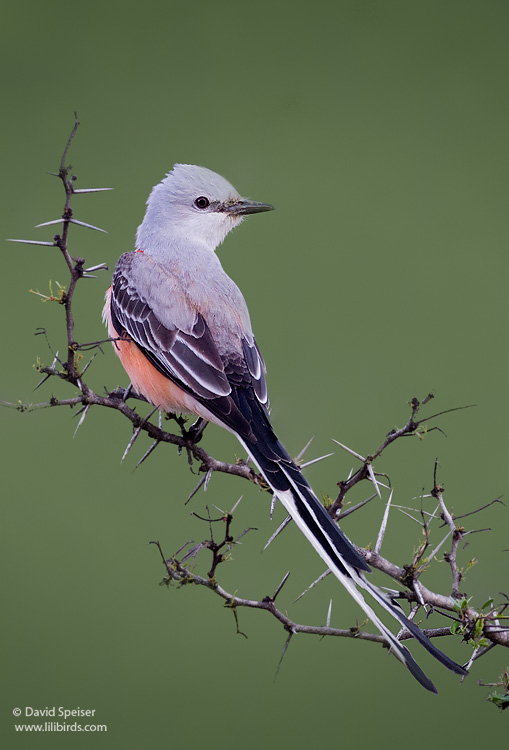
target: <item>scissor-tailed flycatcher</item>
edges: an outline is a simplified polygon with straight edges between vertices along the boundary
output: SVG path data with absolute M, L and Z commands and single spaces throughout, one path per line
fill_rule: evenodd
M 103 313 L 113 344 L 135 390 L 164 412 L 192 413 L 226 428 L 237 437 L 293 519 L 323 560 L 384 636 L 393 652 L 427 690 L 437 690 L 415 661 L 407 648 L 396 638 L 365 601 L 358 587 L 369 592 L 377 602 L 404 626 L 439 661 L 458 675 L 466 671 L 435 647 L 392 599 L 364 578 L 370 567 L 326 512 L 302 474 L 274 433 L 269 418 L 264 362 L 253 335 L 247 305 L 237 285 L 226 275 L 214 250 L 247 214 L 272 210 L 273 206 L 244 199 L 223 177 L 203 167 L 177 164 L 161 183 L 154 187 L 148 200 L 146 214 L 136 236 L 136 251 L 123 254 L 117 263 Z

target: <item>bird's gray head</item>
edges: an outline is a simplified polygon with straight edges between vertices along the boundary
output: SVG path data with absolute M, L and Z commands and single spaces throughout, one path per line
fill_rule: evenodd
M 176 164 L 173 169 L 152 191 L 147 202 L 147 211 L 137 234 L 137 248 L 150 252 L 157 252 L 156 247 L 162 245 L 184 246 L 189 243 L 205 245 L 213 251 L 222 242 L 229 231 L 242 222 L 244 216 L 248 214 L 272 210 L 272 205 L 255 202 L 242 197 L 228 181 L 218 174 L 206 168 L 192 165 Z

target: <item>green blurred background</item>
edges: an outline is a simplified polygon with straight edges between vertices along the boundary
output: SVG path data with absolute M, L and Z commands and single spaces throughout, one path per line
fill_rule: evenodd
M 276 205 L 275 213 L 249 219 L 220 249 L 223 264 L 244 292 L 267 364 L 274 423 L 293 455 L 315 434 L 308 458 L 332 451 L 331 436 L 366 454 L 374 449 L 392 427 L 406 422 L 410 397 L 437 394 L 428 412 L 469 404 L 477 407 L 441 417 L 439 432 L 395 445 L 377 467 L 389 473 L 402 506 L 431 486 L 437 456 L 447 501 L 457 514 L 468 512 L 507 491 L 507 263 L 509 9 L 506 2 L 215 2 L 18 2 L 3 4 L 0 52 L 3 72 L 2 236 L 51 239 L 51 230 L 32 227 L 61 215 L 61 185 L 46 173 L 56 169 L 77 109 L 82 124 L 69 156 L 82 186 L 113 186 L 113 193 L 75 197 L 76 217 L 108 229 L 107 236 L 76 227 L 71 232 L 72 253 L 113 266 L 119 254 L 131 248 L 149 190 L 176 161 L 203 164 L 222 173 L 244 194 Z M 132 470 L 149 443 L 143 436 L 122 465 L 119 461 L 132 432 L 118 414 L 92 411 L 73 440 L 77 420 L 65 409 L 22 414 L 2 409 L 3 693 L 0 711 L 8 747 L 139 747 L 151 744 L 192 747 L 349 745 L 391 747 L 396 729 L 414 730 L 413 748 L 503 740 L 508 730 L 475 680 L 494 681 L 507 663 L 506 653 L 496 649 L 478 663 L 464 685 L 416 648 L 412 649 L 439 688 L 439 698 L 425 693 L 395 660 L 369 643 L 295 637 L 276 682 L 272 681 L 286 635 L 262 612 L 240 611 L 240 627 L 250 638 L 236 635 L 232 614 L 204 590 L 159 588 L 163 570 L 151 540 L 159 538 L 168 556 L 189 539 L 205 539 L 208 529 L 189 513 L 204 513 L 206 504 L 229 508 L 244 493 L 234 528 L 256 527 L 219 575 L 226 588 L 257 599 L 272 592 L 288 568 L 293 572 L 279 602 L 296 621 L 322 624 L 333 596 L 332 625 L 350 626 L 363 615 L 333 581 L 327 581 L 295 605 L 292 600 L 324 568 L 293 527 L 262 555 L 261 549 L 283 514 L 270 523 L 267 496 L 237 479 L 219 476 L 186 507 L 184 501 L 197 480 L 173 448 L 160 448 L 140 469 Z M 66 383 L 50 382 L 34 394 L 36 357 L 48 364 L 52 356 L 36 327 L 46 327 L 52 348 L 64 350 L 63 310 L 27 293 L 30 288 L 46 292 L 49 280 L 66 284 L 66 271 L 57 251 L 5 243 L 1 297 L 4 347 L 1 398 L 11 401 L 40 401 L 72 394 Z M 479 559 L 464 584 L 476 604 L 507 591 L 508 514 L 496 504 L 469 525 L 493 531 L 471 536 L 459 562 Z M 16 706 L 96 708 L 95 722 L 108 724 L 108 735 L 15 735 L 12 711 Z M 99 318 L 109 273 L 80 285 L 75 300 L 78 341 L 92 341 L 105 335 Z M 395 511 L 383 551 L 401 565 L 420 541 L 418 525 Z M 318 493 L 331 493 L 353 464 L 338 448 L 333 457 L 307 471 Z M 380 502 L 345 522 L 344 529 L 360 544 L 374 543 L 383 508 Z M 113 354 L 108 348 L 89 369 L 89 383 L 97 389 L 127 383 Z M 209 427 L 203 444 L 216 456 L 230 461 L 240 452 L 231 437 Z M 450 575 L 444 562 L 433 567 L 423 582 L 449 591 Z M 466 660 L 468 649 L 450 640 L 443 645 L 454 658 Z

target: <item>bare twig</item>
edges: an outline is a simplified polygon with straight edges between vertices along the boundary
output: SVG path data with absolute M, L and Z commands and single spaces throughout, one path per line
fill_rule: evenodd
M 452 535 L 452 541 L 451 550 L 444 557 L 449 564 L 451 568 L 453 582 L 452 589 L 452 594 L 455 599 L 461 599 L 462 596 L 459 587 L 462 576 L 461 572 L 458 567 L 456 561 L 458 546 L 464 530 L 462 527 L 457 527 L 443 500 L 443 489 L 437 482 L 437 469 L 438 463 L 436 460 L 434 475 L 434 487 L 431 494 L 438 500 L 442 511 L 442 517 L 449 527 Z
M 457 521 L 501 501 L 500 497 L 477 510 L 454 518 L 445 505 L 442 488 L 436 481 L 436 464 L 432 495 L 438 502 L 437 511 L 430 513 L 416 510 L 392 504 L 393 490 L 389 494 L 374 550 L 357 549 L 368 563 L 400 585 L 401 591 L 389 590 L 391 598 L 403 599 L 413 605 L 412 616 L 422 607 L 446 617 L 452 625 L 452 630 L 475 647 L 469 666 L 496 644 L 509 647 L 509 629 L 501 623 L 507 602 L 486 612 L 486 605 L 476 610 L 460 592 L 462 574 L 457 561 L 460 539 L 473 531 L 456 525 Z M 65 355 L 60 359 L 57 351 L 50 366 L 38 364 L 36 368 L 43 377 L 36 387 L 41 387 L 52 377 L 69 382 L 76 390 L 76 396 L 63 399 L 55 397 L 40 403 L 0 403 L 24 413 L 44 408 L 65 406 L 76 409 L 76 415 L 80 417 L 76 432 L 93 407 L 114 409 L 131 423 L 132 436 L 124 453 L 123 459 L 143 432 L 153 441 L 136 465 L 143 463 L 160 444 L 174 445 L 188 457 L 189 465 L 202 475 L 188 500 L 202 487 L 206 490 L 214 471 L 229 474 L 245 480 L 272 494 L 263 477 L 252 469 L 247 459 L 230 463 L 218 460 L 199 445 L 206 422 L 202 419 L 187 429 L 185 418 L 171 414 L 181 433 L 175 434 L 163 429 L 160 413 L 157 424 L 151 421 L 156 409 L 143 416 L 127 404 L 128 399 L 146 400 L 128 388 L 104 395 L 97 394 L 83 379 L 94 357 L 80 370 L 81 352 L 91 349 L 102 351 L 101 345 L 110 339 L 81 344 L 75 340 L 75 323 L 72 306 L 76 286 L 81 279 L 95 277 L 93 272 L 108 269 L 103 262 L 86 268 L 84 259 L 73 257 L 69 251 L 69 232 L 71 224 L 103 232 L 100 228 L 75 218 L 71 204 L 74 195 L 107 191 L 111 188 L 74 188 L 75 177 L 67 163 L 68 153 L 79 126 L 76 115 L 74 124 L 66 144 L 56 176 L 61 180 L 66 195 L 61 219 L 42 222 L 40 228 L 62 223 L 62 231 L 51 241 L 11 240 L 23 244 L 59 248 L 69 271 L 69 284 L 55 295 L 40 295 L 44 300 L 61 303 L 65 309 L 66 331 Z M 257 600 L 240 597 L 225 590 L 218 582 L 216 576 L 219 565 L 231 556 L 230 551 L 251 528 L 234 537 L 230 530 L 237 502 L 231 512 L 221 512 L 221 517 L 203 519 L 209 524 L 210 538 L 198 544 L 187 542 L 171 559 L 166 559 L 159 542 L 155 542 L 165 566 L 165 583 L 194 584 L 208 589 L 223 599 L 234 615 L 238 634 L 239 630 L 237 608 L 246 607 L 267 611 L 283 626 L 288 635 L 278 669 L 292 637 L 299 633 L 350 638 L 384 644 L 383 635 L 365 632 L 357 626 L 346 629 L 330 628 L 332 601 L 329 605 L 325 626 L 302 625 L 291 620 L 286 612 L 276 607 L 275 602 L 288 578 L 287 573 L 272 596 Z M 425 422 L 464 407 L 439 412 L 426 419 L 419 419 L 420 411 L 434 396 L 430 394 L 420 401 L 415 397 L 410 403 L 410 417 L 403 427 L 391 430 L 375 451 L 365 457 L 336 440 L 338 445 L 362 464 L 338 484 L 339 492 L 327 510 L 333 518 L 340 521 L 376 497 L 381 498 L 392 482 L 379 481 L 387 475 L 374 471 L 374 464 L 388 447 L 403 437 L 423 437 L 426 432 Z M 400 567 L 381 556 L 380 551 L 388 524 L 389 509 L 392 505 L 409 516 L 422 527 L 423 540 L 410 556 L 410 564 Z M 451 547 L 444 556 L 452 572 L 452 597 L 431 591 L 422 584 L 421 575 L 451 536 Z M 346 495 L 363 479 L 374 484 L 376 494 L 344 511 Z M 430 551 L 430 525 L 439 509 L 449 533 Z M 207 549 L 212 554 L 212 562 L 206 578 L 194 573 L 198 554 Z M 451 636 L 450 626 L 423 630 L 429 638 Z M 223 524 L 225 533 L 220 542 L 213 539 L 213 523 L 217 534 L 218 524 Z M 267 547 L 290 522 L 287 517 L 268 541 Z M 326 569 L 298 598 L 306 593 L 330 573 Z M 302 469 L 333 454 L 301 463 Z M 298 463 L 309 445 L 309 441 L 297 458 Z M 406 630 L 401 635 L 402 639 L 411 638 Z M 192 561 L 193 571 L 187 566 Z

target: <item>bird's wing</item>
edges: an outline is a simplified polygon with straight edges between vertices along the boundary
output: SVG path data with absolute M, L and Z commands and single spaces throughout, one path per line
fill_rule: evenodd
M 111 299 L 111 313 L 113 326 L 119 335 L 128 335 L 144 353 L 152 364 L 163 374 L 208 407 L 214 402 L 214 413 L 224 412 L 225 418 L 232 414 L 234 404 L 230 403 L 232 391 L 238 388 L 248 388 L 263 406 L 267 403 L 264 363 L 252 334 L 239 332 L 237 351 L 220 352 L 204 315 L 193 305 L 179 282 L 146 254 L 126 253 L 119 259 L 113 276 Z

